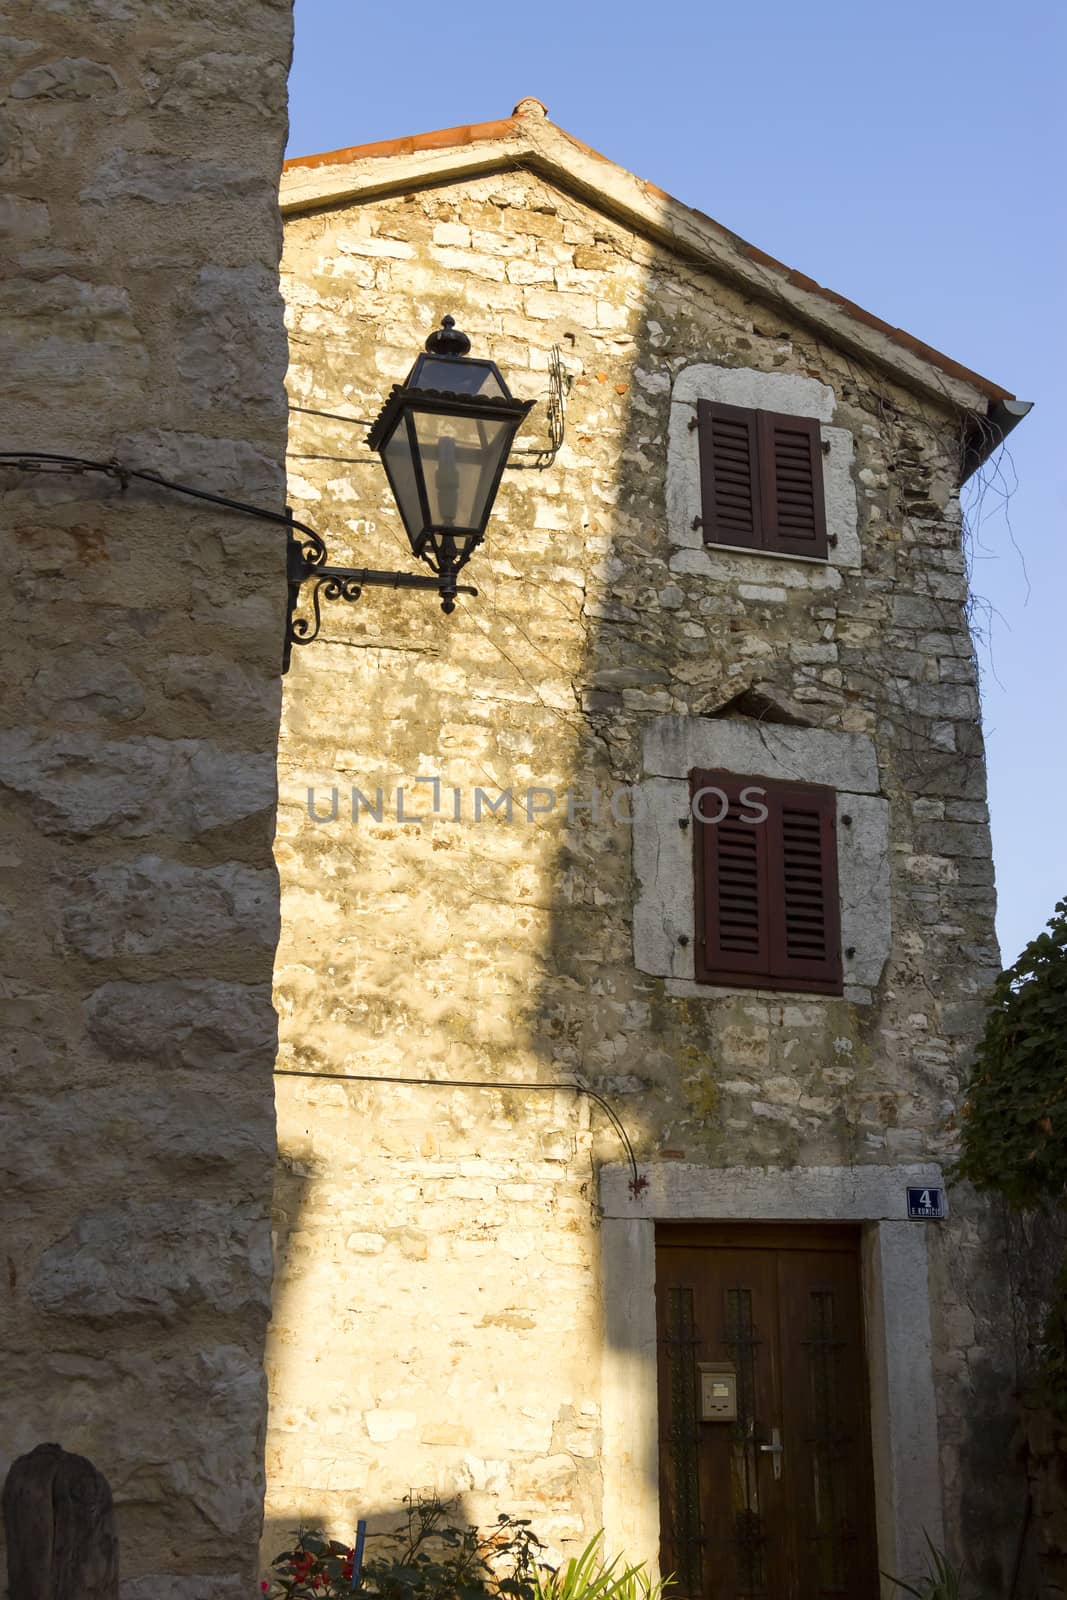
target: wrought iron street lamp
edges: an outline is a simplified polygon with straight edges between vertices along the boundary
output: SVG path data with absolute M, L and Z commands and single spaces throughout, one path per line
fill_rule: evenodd
M 482 540 L 515 433 L 534 403 L 514 399 L 494 362 L 469 357 L 470 342 L 448 315 L 428 339 L 404 384 L 394 386 L 368 436 L 369 446 L 380 453 L 414 556 L 428 565 L 434 576 L 328 566 L 326 544 L 309 530 L 290 531 L 288 550 L 289 605 L 286 634 L 285 667 L 293 644 L 308 644 L 320 630 L 319 598 L 356 601 L 366 586 L 438 590 L 445 613 L 454 611 L 457 592 L 477 593 L 456 578 Z M 301 586 L 313 580 L 312 618 L 295 616 Z
M 454 610 L 455 576 L 481 542 L 515 432 L 534 403 L 514 400 L 494 362 L 469 357 L 470 341 L 446 315 L 441 328 L 431 334 L 404 385 L 395 386 L 371 430 L 367 443 L 380 453 L 414 554 L 439 575 L 444 611 Z

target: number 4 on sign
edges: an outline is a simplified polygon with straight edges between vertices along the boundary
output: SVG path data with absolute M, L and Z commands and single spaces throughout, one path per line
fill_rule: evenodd
M 923 1188 L 910 1186 L 907 1190 L 907 1213 L 909 1218 L 924 1220 L 942 1220 L 946 1215 L 944 1188 L 928 1186 Z

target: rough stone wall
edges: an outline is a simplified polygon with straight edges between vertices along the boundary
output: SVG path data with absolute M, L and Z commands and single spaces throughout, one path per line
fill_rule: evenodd
M 272 859 L 285 547 L 277 529 L 145 489 L 78 475 L 36 476 L 2 469 L 5 657 L 0 766 L 4 810 L 0 915 L 3 943 L 3 1415 L 0 1478 L 18 1453 L 51 1439 L 92 1459 L 114 1489 L 125 1600 L 220 1600 L 250 1593 L 262 1508 L 263 1344 L 270 1303 L 269 1207 L 275 1144 L 271 1074 L 277 1032 L 269 988 L 277 924 L 277 884 Z M 291 22 L 289 0 L 18 0 L 6 8 L 0 138 L 0 205 L 7 248 L 2 286 L 4 447 L 120 460 L 279 510 L 284 506 L 285 338 L 276 274 L 281 237 L 275 194 L 284 143 Z
M 616 1103 L 643 1160 L 808 1166 L 943 1158 L 984 988 L 998 965 L 981 740 L 955 480 L 959 418 L 907 392 L 532 176 L 516 172 L 289 219 L 282 284 L 290 307 L 291 395 L 297 403 L 369 418 L 446 311 L 501 365 L 520 397 L 544 397 L 553 343 L 573 376 L 565 445 L 551 469 L 508 472 L 486 542 L 469 569 L 482 594 L 445 619 L 433 600 L 371 591 L 356 608 L 329 609 L 323 637 L 295 660 L 284 701 L 278 858 L 285 888 L 277 986 L 285 1069 L 499 1080 L 493 1091 L 279 1080 L 278 1289 L 269 1351 L 268 1538 L 305 1515 L 349 1532 L 357 1514 L 387 1523 L 412 1485 L 459 1494 L 470 1515 L 523 1512 L 556 1544 L 582 1539 L 599 1526 L 599 1301 L 595 1162 L 621 1159 L 613 1133 L 574 1097 L 504 1087 L 578 1073 Z M 753 684 L 821 727 L 872 738 L 889 811 L 891 954 L 871 993 L 843 999 L 731 992 L 685 994 L 635 968 L 630 930 L 635 891 L 629 830 L 606 810 L 474 815 L 475 789 L 610 791 L 641 779 L 642 732 L 658 714 L 708 715 Z M 822 567 L 750 554 L 695 560 L 668 540 L 668 428 L 673 379 L 693 362 L 818 378 L 835 391 L 834 425 L 851 433 L 862 564 Z M 1011 1478 L 1003 1384 L 1012 1380 L 994 1231 L 962 1194 L 950 1222 L 930 1232 L 948 1536 L 999 1590 L 1022 1505 Z M 343 562 L 408 565 L 400 524 L 358 428 L 305 415 L 291 433 L 290 496 Z M 353 785 L 373 803 L 382 786 L 383 816 L 351 815 Z M 536 446 L 543 409 L 520 444 Z

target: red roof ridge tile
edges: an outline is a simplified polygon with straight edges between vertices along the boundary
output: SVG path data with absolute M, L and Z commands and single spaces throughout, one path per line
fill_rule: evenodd
M 348 164 L 359 160 L 407 155 L 422 150 L 441 149 L 506 138 L 520 130 L 522 119 L 517 115 L 504 119 L 442 129 L 361 145 L 351 146 L 328 152 L 287 159 L 283 164 L 283 171 L 305 168 Z

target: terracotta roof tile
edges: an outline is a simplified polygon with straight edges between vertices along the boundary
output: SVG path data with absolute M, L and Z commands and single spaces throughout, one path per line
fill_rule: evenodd
M 366 159 L 407 155 L 422 150 L 447 148 L 506 138 L 517 131 L 521 125 L 519 117 L 513 116 L 506 119 L 433 131 L 286 160 L 282 170 L 345 164 Z

